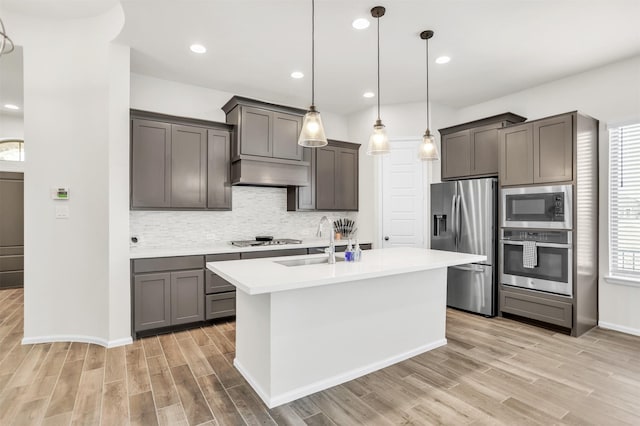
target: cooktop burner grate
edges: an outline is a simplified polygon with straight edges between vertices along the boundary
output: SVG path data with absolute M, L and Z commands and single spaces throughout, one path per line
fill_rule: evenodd
M 272 246 L 290 244 L 301 244 L 302 242 L 301 240 L 293 239 L 274 239 L 269 241 L 246 240 L 236 241 L 231 241 L 232 245 L 240 247 L 265 246 Z

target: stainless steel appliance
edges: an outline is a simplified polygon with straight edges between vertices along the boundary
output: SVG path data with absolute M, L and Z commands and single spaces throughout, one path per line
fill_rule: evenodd
M 231 241 L 232 245 L 240 247 L 265 246 L 275 245 L 294 244 L 301 244 L 302 242 L 301 240 L 293 239 L 273 239 L 269 240 L 247 240 Z
M 447 305 L 453 307 L 490 316 L 496 315 L 496 273 L 495 266 L 497 211 L 497 180 L 493 178 L 445 182 L 431 185 L 431 214 L 432 222 L 431 249 L 455 251 L 466 253 L 487 255 L 487 262 L 457 266 L 448 268 L 447 291 Z
M 502 216 L 501 225 L 505 228 L 523 228 L 566 229 L 572 229 L 572 185 L 556 185 L 554 186 L 539 186 L 515 188 L 505 188 L 501 190 L 502 202 Z
M 501 233 L 500 250 L 500 282 L 505 285 L 524 288 L 558 294 L 566 296 L 572 296 L 573 279 L 572 272 L 572 231 L 547 231 L 507 230 L 503 229 Z M 523 253 L 526 242 L 534 242 L 537 253 L 537 265 L 531 269 L 524 266 Z

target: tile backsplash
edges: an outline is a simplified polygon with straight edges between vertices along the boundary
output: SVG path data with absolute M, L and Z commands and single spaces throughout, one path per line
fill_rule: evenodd
M 322 216 L 326 215 L 331 218 L 349 218 L 357 221 L 358 212 L 287 212 L 286 207 L 286 188 L 236 186 L 232 187 L 232 211 L 130 211 L 130 236 L 137 236 L 139 240 L 135 246 L 141 248 L 201 246 L 211 243 L 239 240 L 252 239 L 257 235 L 271 235 L 277 238 L 293 238 L 302 239 L 315 237 L 317 226 Z

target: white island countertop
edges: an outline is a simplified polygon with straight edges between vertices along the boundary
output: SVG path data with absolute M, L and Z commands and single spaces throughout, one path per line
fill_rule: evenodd
M 353 281 L 435 269 L 451 266 L 486 261 L 486 256 L 445 251 L 404 247 L 395 248 L 366 250 L 362 252 L 362 260 L 358 262 L 350 262 L 338 261 L 334 264 L 315 264 L 299 266 L 286 266 L 275 262 L 285 260 L 328 257 L 324 254 L 216 262 L 207 263 L 207 268 L 231 283 L 240 290 L 250 295 L 254 295 L 307 288 Z M 343 257 L 343 253 L 338 253 L 335 257 Z
M 328 238 L 312 238 L 310 239 L 302 239 L 300 244 L 288 244 L 240 247 L 232 245 L 230 242 L 212 242 L 208 244 L 199 244 L 186 247 L 173 246 L 171 247 L 130 247 L 130 258 L 134 259 L 198 255 L 237 253 L 248 252 L 305 248 L 324 247 L 328 246 Z M 345 240 L 336 240 L 334 245 L 339 246 L 347 245 L 349 241 Z M 371 244 L 371 240 L 360 241 L 360 244 Z

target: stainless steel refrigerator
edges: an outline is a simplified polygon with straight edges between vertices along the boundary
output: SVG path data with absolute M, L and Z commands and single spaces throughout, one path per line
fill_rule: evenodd
M 431 185 L 431 249 L 486 255 L 486 262 L 449 267 L 447 281 L 447 305 L 453 307 L 489 316 L 495 316 L 497 307 L 496 247 L 497 205 L 497 179 L 492 178 L 445 182 Z

